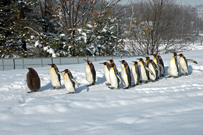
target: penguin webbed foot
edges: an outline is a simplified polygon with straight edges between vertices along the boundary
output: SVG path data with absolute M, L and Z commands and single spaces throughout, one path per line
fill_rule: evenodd
M 130 87 L 124 87 L 121 89 L 128 89 Z
M 69 93 L 65 93 L 68 94 L 75 94 L 75 92 L 67 92 Z
M 110 83 L 106 83 L 107 87 L 108 86 L 112 85 Z

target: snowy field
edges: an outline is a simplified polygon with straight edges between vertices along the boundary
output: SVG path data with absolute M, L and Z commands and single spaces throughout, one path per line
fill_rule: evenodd
M 38 73 L 41 80 L 41 87 L 39 91 L 34 93 L 27 93 L 29 90 L 26 83 L 26 79 L 27 69 L 0 71 L 0 134 L 3 135 L 63 135 L 148 135 L 203 135 L 203 50 L 203 46 L 196 45 L 192 47 L 192 51 L 182 53 L 187 57 L 185 58 L 197 60 L 198 64 L 189 63 L 189 75 L 176 78 L 169 78 L 161 77 L 158 81 L 140 85 L 126 89 L 121 88 L 112 90 L 105 85 L 105 78 L 103 72 L 103 65 L 98 64 L 105 61 L 93 62 L 96 70 L 97 80 L 95 86 L 87 87 L 88 83 L 85 78 L 85 69 L 86 63 L 80 64 L 62 66 L 58 66 L 59 70 L 69 69 L 72 73 L 74 78 L 79 84 L 75 94 L 68 94 L 63 85 L 61 90 L 51 90 L 52 86 L 50 82 L 50 77 L 49 73 L 50 67 L 34 68 Z M 162 55 L 166 71 L 170 60 L 173 54 Z M 127 58 L 126 60 L 131 68 L 132 62 L 138 58 Z M 115 62 L 119 71 L 121 71 L 120 59 L 116 59 Z M 166 72 L 165 77 L 169 74 Z

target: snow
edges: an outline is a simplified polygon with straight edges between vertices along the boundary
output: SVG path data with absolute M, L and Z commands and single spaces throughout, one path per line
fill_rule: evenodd
M 55 53 L 54 49 L 49 46 L 45 46 L 47 47 L 44 47 L 44 51 L 46 51 L 50 54 L 52 54 L 52 57 L 56 57 L 56 53 Z
M 52 134 L 89 135 L 136 135 L 184 135 L 192 135 L 190 134 L 201 135 L 203 132 L 203 116 L 202 118 L 203 108 L 202 104 L 203 102 L 203 48 L 199 45 L 194 45 L 192 51 L 183 52 L 186 58 L 196 60 L 198 64 L 189 63 L 189 75 L 176 78 L 169 78 L 161 77 L 158 81 L 140 85 L 126 89 L 121 88 L 112 90 L 107 87 L 103 71 L 102 61 L 93 62 L 96 70 L 97 80 L 95 86 L 87 87 L 88 83 L 85 78 L 85 71 L 86 63 L 70 65 L 58 65 L 59 70 L 61 71 L 67 68 L 72 72 L 74 78 L 79 84 L 75 94 L 68 94 L 63 85 L 61 90 L 51 90 L 52 87 L 49 73 L 50 67 L 34 68 L 38 73 L 41 80 L 41 87 L 39 91 L 34 93 L 27 93 L 29 90 L 26 83 L 26 79 L 27 69 L 8 70 L 0 71 L 0 75 L 1 79 L 0 84 L 0 130 L 2 135 L 9 135 L 13 134 L 20 135 L 32 135 L 39 134 L 48 135 Z M 166 71 L 172 54 L 161 55 L 164 61 Z M 137 60 L 136 58 L 125 58 L 131 68 L 133 60 Z M 116 59 L 115 62 L 119 71 L 121 71 L 120 59 Z M 165 77 L 169 74 L 166 72 Z

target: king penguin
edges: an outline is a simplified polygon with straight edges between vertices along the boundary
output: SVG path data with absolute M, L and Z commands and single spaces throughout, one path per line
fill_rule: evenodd
M 141 84 L 140 83 L 140 75 L 138 67 L 138 62 L 137 61 L 133 61 L 134 64 L 133 64 L 131 69 L 132 75 L 134 82 L 134 86 L 137 85 Z
M 188 63 L 186 62 L 192 62 L 197 64 L 197 62 L 191 59 L 186 59 L 184 55 L 182 54 L 177 55 L 181 57 L 179 57 L 179 63 L 182 76 L 183 75 L 188 75 Z
M 155 63 L 158 70 L 161 71 L 161 67 L 162 68 L 160 64 L 160 62 L 158 58 L 158 55 L 156 54 L 152 55 L 154 56 L 153 61 Z M 158 72 L 158 77 L 161 77 L 161 72 Z
M 128 63 L 124 60 L 120 61 L 121 63 L 121 76 L 125 84 L 125 85 L 124 89 L 128 89 L 131 85 L 131 76 L 130 69 Z
M 107 82 L 106 85 L 110 85 L 110 81 L 109 72 L 111 67 L 110 66 L 108 62 L 104 62 L 99 64 L 104 64 L 104 74 Z
M 61 80 L 59 72 L 58 74 L 59 71 L 56 65 L 54 64 L 48 64 L 51 66 L 50 70 L 50 74 L 51 82 L 53 86 L 53 89 L 57 88 L 58 86 L 60 90 L 61 86 Z
M 28 68 L 29 72 L 28 72 L 26 77 L 27 79 L 27 85 L 28 87 L 31 91 L 27 93 L 35 92 L 40 89 L 41 85 L 40 83 L 40 79 L 37 72 L 32 68 Z
M 161 76 L 164 76 L 165 72 L 163 59 L 162 59 L 160 55 L 158 55 L 159 63 L 161 67 L 160 71 L 161 69 Z
M 91 84 L 89 85 L 88 86 L 94 85 L 96 81 L 96 72 L 94 66 L 92 62 L 88 60 L 84 60 L 87 62 L 85 73 L 86 73 L 86 80 Z
M 158 78 L 158 70 L 156 64 L 152 61 L 154 60 L 149 60 L 149 62 L 148 66 L 150 70 L 151 70 L 153 74 L 149 74 L 149 78 L 153 81 L 157 80 Z M 160 71 L 159 70 L 159 72 L 160 72 Z
M 113 63 L 109 65 L 111 66 L 109 73 L 110 77 L 111 86 L 109 86 L 109 88 L 114 89 L 114 88 L 118 89 L 119 85 L 119 80 L 122 82 L 121 78 L 119 77 L 116 67 L 117 66 Z
M 64 74 L 60 72 L 57 72 L 63 76 L 64 83 L 65 87 L 68 92 L 68 94 L 73 93 L 75 93 L 76 92 L 75 87 L 75 82 L 79 88 L 77 81 L 73 78 L 73 77 L 71 72 L 67 69 L 63 70 L 65 71 L 61 71 L 65 73 Z
M 177 60 L 177 53 L 174 52 L 173 54 L 175 55 L 171 57 L 173 58 L 170 59 L 168 73 L 169 73 L 169 77 L 173 77 L 177 78 L 179 73 L 178 65 Z
M 149 62 L 150 58 L 151 57 L 144 57 L 146 58 L 144 62 L 146 67 L 148 67 Z
M 139 60 L 138 65 L 138 67 L 140 75 L 140 81 L 145 81 L 146 84 L 148 81 L 148 77 L 149 79 L 147 72 L 148 70 L 151 74 L 153 72 L 147 67 L 145 67 L 144 62 L 142 58 L 137 59 Z

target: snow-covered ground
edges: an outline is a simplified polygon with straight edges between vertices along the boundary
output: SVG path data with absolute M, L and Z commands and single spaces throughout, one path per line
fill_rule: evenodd
M 97 75 L 97 81 L 95 85 L 87 88 L 88 83 L 85 78 L 85 69 L 86 63 L 73 65 L 68 65 L 58 66 L 59 70 L 61 71 L 67 68 L 72 72 L 73 76 L 79 84 L 75 94 L 68 94 L 63 84 L 62 90 L 51 90 L 52 86 L 50 80 L 49 71 L 50 67 L 34 68 L 38 73 L 41 80 L 41 87 L 39 91 L 34 93 L 27 93 L 29 90 L 26 83 L 26 79 L 27 69 L 0 71 L 0 135 L 34 135 L 38 134 L 42 135 L 53 135 L 58 134 L 63 135 L 77 135 L 81 134 L 90 135 L 173 135 L 203 135 L 203 46 L 198 45 L 194 45 L 191 51 L 182 53 L 188 58 L 196 60 L 198 64 L 189 63 L 189 75 L 176 78 L 169 78 L 161 77 L 158 81 L 140 85 L 126 89 L 118 89 L 110 90 L 105 84 L 105 78 L 103 72 L 103 65 L 98 64 L 105 61 L 99 61 L 93 63 L 95 67 Z M 165 65 L 165 69 L 168 70 L 169 61 L 173 54 L 162 55 Z M 131 67 L 132 62 L 138 58 L 130 58 L 125 59 Z M 120 59 L 115 60 L 119 72 L 121 69 Z

